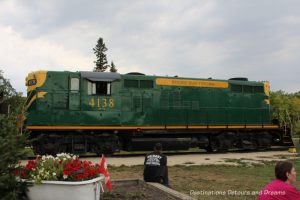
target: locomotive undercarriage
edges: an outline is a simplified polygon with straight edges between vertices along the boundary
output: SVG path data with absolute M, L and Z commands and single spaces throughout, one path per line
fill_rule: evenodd
M 34 132 L 31 133 L 33 148 L 35 153 L 40 155 L 49 154 L 55 154 L 61 152 L 68 152 L 78 154 L 84 154 L 90 152 L 98 155 L 105 154 L 112 154 L 121 150 L 131 151 L 146 150 L 152 150 L 155 143 L 159 142 L 162 143 L 164 150 L 186 150 L 193 147 L 204 149 L 209 152 L 222 152 L 233 149 L 248 149 L 259 150 L 268 149 L 273 145 L 285 145 L 282 134 L 277 130 L 251 130 L 247 129 L 219 130 L 163 130 L 131 131 L 95 132 L 84 132 L 80 131 L 68 132 L 42 132 L 44 133 Z M 286 145 L 290 145 L 289 140 Z
M 36 132 L 35 135 L 31 134 L 32 140 L 33 149 L 35 153 L 40 155 L 49 154 L 53 155 L 60 152 L 66 152 L 78 154 L 84 154 L 90 152 L 95 153 L 100 156 L 102 153 L 107 154 L 112 154 L 119 151 L 118 137 L 114 135 L 103 134 L 99 135 L 91 134 L 82 134 L 62 133 L 42 134 L 40 133 L 36 135 Z
M 215 131 L 208 130 L 188 131 L 184 132 L 182 131 L 178 131 L 168 132 L 168 138 L 166 133 L 154 134 L 146 132 L 139 137 L 134 137 L 132 140 L 134 145 L 128 150 L 151 150 L 153 147 L 155 142 L 159 142 L 162 143 L 165 150 L 183 150 L 195 147 L 202 149 L 204 149 L 209 152 L 223 152 L 231 149 L 252 150 L 263 150 L 271 148 L 272 145 L 284 145 L 281 137 L 280 133 L 276 131 L 256 130 L 231 130 L 227 131 L 221 130 L 213 130 Z M 139 145 L 135 142 L 138 141 Z
M 209 152 L 226 151 L 230 149 L 244 149 L 244 150 L 248 149 L 259 150 L 263 150 L 271 148 L 272 144 L 273 144 L 280 141 L 281 140 L 279 136 L 275 134 L 274 136 L 270 133 L 266 131 L 256 132 L 258 131 L 251 131 L 243 132 L 237 131 L 235 132 L 224 132 L 213 134 L 209 136 L 209 144 L 205 147 L 203 148 L 205 149 Z

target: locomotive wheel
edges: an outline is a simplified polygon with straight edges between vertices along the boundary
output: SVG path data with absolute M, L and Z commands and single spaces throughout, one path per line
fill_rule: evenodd
M 33 147 L 32 148 L 35 155 L 45 155 L 45 151 L 41 145 L 39 144 L 33 144 Z
M 55 143 L 39 142 L 40 143 L 33 144 L 33 150 L 36 155 L 47 155 L 45 154 L 52 155 L 56 155 L 57 151 L 57 145 Z
M 93 152 L 95 152 L 97 156 L 101 156 L 103 154 L 108 157 L 112 155 L 114 153 L 113 150 L 114 149 L 109 148 L 105 148 L 110 146 L 106 145 L 105 147 L 105 143 L 99 143 L 101 144 L 97 144 L 93 146 Z
M 263 132 L 258 134 L 259 138 L 258 136 L 259 139 L 254 140 L 254 143 L 253 141 L 256 150 L 267 150 L 271 148 L 272 142 L 272 137 L 269 133 L 265 132 Z
M 206 151 L 210 153 L 216 152 L 219 150 L 215 147 L 210 145 L 204 149 L 206 150 Z
M 228 150 L 232 145 L 232 144 L 231 140 L 226 138 L 222 133 L 221 135 L 220 135 L 210 138 L 210 142 L 208 147 L 207 147 L 204 149 L 208 152 L 227 152 Z
M 97 144 L 93 145 L 93 147 L 92 151 L 96 153 L 97 156 L 101 156 L 103 152 L 102 147 L 101 149 L 101 145 L 95 145 Z
M 215 138 L 214 138 L 210 139 L 210 141 L 209 146 L 204 149 L 208 152 L 212 152 L 210 153 L 215 152 L 221 151 L 220 150 L 220 143 L 219 139 Z

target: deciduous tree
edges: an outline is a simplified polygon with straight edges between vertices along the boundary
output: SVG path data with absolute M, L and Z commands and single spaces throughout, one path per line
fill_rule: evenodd
M 1 71 L 0 69 L 0 104 L 4 102 L 4 100 L 8 98 L 14 96 L 12 95 L 16 95 L 16 91 L 15 90 L 11 85 L 9 80 L 4 78 L 3 73 L 2 69 Z
M 22 110 L 22 108 L 25 102 L 25 98 L 24 96 L 23 98 L 21 93 L 17 93 L 10 83 L 10 81 L 3 76 L 3 73 L 0 69 L 0 113 L 4 113 L 6 114 L 13 113 L 17 114 L 16 113 L 20 114 Z
M 270 99 L 271 106 L 272 110 L 272 114 L 273 118 L 275 118 L 279 120 L 281 126 L 284 126 L 289 127 L 292 129 L 293 133 L 300 133 L 300 95 L 299 97 L 300 92 L 292 93 L 288 93 L 281 91 L 277 91 L 275 92 L 271 92 Z

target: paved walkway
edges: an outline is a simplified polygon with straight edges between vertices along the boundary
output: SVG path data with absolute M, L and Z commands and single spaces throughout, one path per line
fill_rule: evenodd
M 226 162 L 226 160 L 231 159 L 243 159 L 244 161 L 253 162 L 265 161 L 280 160 L 287 158 L 298 156 L 296 154 L 290 153 L 286 151 L 269 151 L 267 152 L 262 152 L 240 153 L 231 153 L 209 154 L 203 154 L 181 155 L 174 155 L 168 156 L 168 166 L 181 165 L 199 165 L 222 164 L 236 164 L 233 162 Z M 144 160 L 144 156 L 138 156 L 134 157 L 107 157 L 106 160 L 107 164 L 115 166 L 119 166 L 123 165 L 127 166 L 138 165 L 143 165 Z M 93 162 L 93 163 L 101 161 L 101 156 L 97 158 L 85 158 L 85 160 L 89 160 Z

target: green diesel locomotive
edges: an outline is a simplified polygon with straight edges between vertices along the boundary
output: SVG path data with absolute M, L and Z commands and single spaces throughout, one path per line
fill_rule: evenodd
M 273 145 L 287 146 L 292 145 L 290 133 L 287 129 L 280 128 L 277 124 L 273 124 L 270 112 L 269 91 L 269 83 L 249 81 L 244 78 L 235 78 L 228 80 L 202 79 L 174 77 L 150 76 L 139 73 L 131 73 L 125 74 L 101 72 L 37 71 L 29 74 L 26 79 L 27 90 L 26 117 L 25 125 L 33 139 L 33 146 L 36 153 L 41 154 L 63 152 L 83 153 L 87 152 L 102 153 L 111 153 L 121 150 L 145 150 L 152 149 L 154 143 L 158 142 L 162 143 L 165 149 L 187 149 L 191 147 L 197 147 L 212 151 L 225 151 L 229 149 L 264 149 L 269 148 Z

